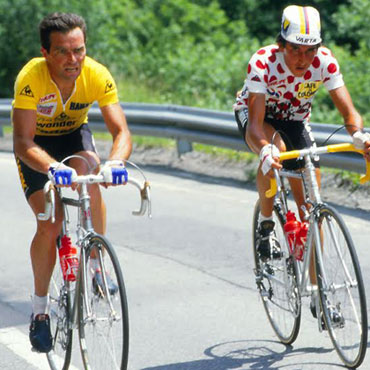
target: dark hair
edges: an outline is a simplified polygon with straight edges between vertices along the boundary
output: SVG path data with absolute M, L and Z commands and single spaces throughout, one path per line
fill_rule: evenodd
M 288 42 L 282 37 L 281 33 L 279 33 L 276 38 L 276 42 L 277 44 L 281 44 L 284 48 L 286 46 L 286 42 Z
M 48 15 L 40 22 L 39 27 L 40 38 L 41 46 L 49 52 L 50 50 L 50 34 L 53 32 L 59 32 L 66 33 L 76 28 L 80 28 L 83 32 L 85 43 L 86 41 L 86 24 L 84 19 L 80 16 L 76 14 L 70 13 L 64 13 L 56 12 Z

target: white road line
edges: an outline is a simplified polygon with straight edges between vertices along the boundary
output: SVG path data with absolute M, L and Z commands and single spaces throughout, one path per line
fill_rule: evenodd
M 23 358 L 26 362 L 32 365 L 41 370 L 51 370 L 49 365 L 45 354 L 41 354 L 31 351 L 31 347 L 28 336 L 23 333 L 15 327 L 9 327 L 7 328 L 0 329 L 0 342 L 13 352 L 18 356 Z
M 32 351 L 28 336 L 15 327 L 9 327 L 0 329 L 0 343 L 4 345 L 15 354 L 20 357 L 24 359 L 27 363 L 34 366 L 40 370 L 51 370 L 47 360 L 46 355 L 35 352 Z M 71 365 L 68 369 L 79 370 Z

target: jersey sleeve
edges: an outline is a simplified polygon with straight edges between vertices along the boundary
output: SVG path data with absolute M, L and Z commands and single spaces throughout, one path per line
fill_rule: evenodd
M 99 107 L 103 107 L 109 105 L 119 102 L 117 88 L 114 80 L 111 74 L 105 66 L 99 65 L 99 69 L 95 75 L 96 81 L 95 81 L 97 88 L 97 95 L 96 99 L 99 105 Z
M 267 89 L 267 85 L 265 81 L 267 77 L 267 65 L 263 57 L 257 53 L 252 56 L 249 62 L 248 67 L 247 77 L 245 81 L 245 87 L 247 87 L 248 91 L 254 93 L 260 93 L 265 94 Z
M 37 89 L 35 85 L 35 79 L 29 74 L 25 74 L 21 71 L 17 77 L 15 82 L 14 91 L 14 95 L 13 108 L 28 109 L 33 110 L 37 110 L 37 106 L 38 98 L 36 94 Z
M 343 76 L 342 76 L 339 65 L 336 59 L 332 54 L 330 50 L 326 48 L 322 48 L 319 52 L 326 57 L 324 59 L 325 61 L 322 72 L 323 78 L 323 83 L 327 90 L 332 90 L 344 86 Z

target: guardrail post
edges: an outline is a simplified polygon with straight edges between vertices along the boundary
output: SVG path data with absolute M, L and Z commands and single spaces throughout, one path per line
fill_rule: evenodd
M 190 152 L 193 150 L 192 143 L 184 139 L 177 139 L 177 150 L 178 156 L 180 156 L 185 153 Z

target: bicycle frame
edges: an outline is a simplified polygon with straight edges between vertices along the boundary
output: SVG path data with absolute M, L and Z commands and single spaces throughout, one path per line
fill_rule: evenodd
M 303 263 L 294 259 L 294 263 L 297 265 L 298 279 L 298 288 L 300 296 L 309 296 L 318 289 L 317 286 L 312 284 L 309 277 L 312 252 L 314 246 L 319 265 L 323 266 L 322 249 L 322 242 L 320 232 L 319 219 L 318 221 L 320 207 L 324 205 L 322 201 L 314 166 L 311 159 L 312 155 L 331 152 L 348 151 L 352 151 L 361 152 L 355 149 L 351 144 L 338 144 L 318 148 L 314 147 L 306 149 L 281 153 L 281 160 L 303 157 L 305 161 L 305 165 L 301 173 L 298 172 L 285 170 L 279 170 L 274 169 L 275 178 L 271 182 L 271 187 L 266 193 L 267 197 L 275 196 L 275 202 L 282 210 L 283 214 L 287 214 L 288 208 L 284 178 L 300 178 L 303 182 L 303 188 L 306 202 L 311 208 L 307 210 L 304 206 L 305 219 L 309 224 L 306 242 L 304 246 Z M 370 163 L 366 162 L 366 175 L 362 176 L 361 183 L 370 180 Z M 322 279 L 328 287 L 325 269 L 322 270 Z M 339 256 L 340 252 L 336 241 L 336 250 Z M 280 284 L 285 285 L 285 282 L 275 280 Z M 336 239 L 332 229 L 331 230 L 332 237 Z M 346 271 L 346 267 L 342 261 L 344 270 Z M 287 280 L 287 270 L 284 275 Z M 287 236 L 285 236 L 287 245 L 288 243 Z M 349 279 L 348 269 L 346 273 Z M 335 287 L 336 290 L 342 287 Z M 318 309 L 318 301 L 316 305 Z M 320 331 L 322 327 L 319 325 Z M 318 321 L 320 319 L 318 314 Z
M 59 331 L 78 329 L 81 341 L 80 329 L 90 322 L 95 326 L 96 321 L 101 322 L 101 317 L 97 317 L 89 295 L 89 284 L 90 266 L 89 259 L 96 258 L 102 281 L 100 288 L 108 307 L 110 320 L 125 322 L 127 314 L 121 317 L 120 312 L 116 311 L 113 295 L 110 291 L 106 269 L 105 253 L 103 249 L 108 248 L 109 260 L 107 264 L 111 267 L 113 249 L 108 240 L 103 236 L 96 233 L 93 226 L 88 185 L 105 183 L 102 175 L 89 174 L 84 176 L 78 176 L 75 182 L 79 185 L 78 192 L 78 198 L 63 197 L 62 187 L 53 187 L 51 180 L 44 185 L 45 202 L 45 212 L 38 214 L 38 219 L 55 221 L 55 211 L 56 193 L 61 202 L 63 214 L 61 236 L 69 235 L 70 220 L 68 211 L 69 206 L 76 207 L 78 211 L 76 229 L 77 239 L 75 243 L 80 251 L 78 271 L 76 275 L 76 281 L 63 280 L 62 284 L 57 283 L 54 289 L 58 292 L 57 307 L 59 307 L 59 302 L 67 302 L 61 305 L 66 314 L 59 320 L 58 315 L 55 328 Z M 144 179 L 143 184 L 131 176 L 127 182 L 137 188 L 140 193 L 141 202 L 139 210 L 131 212 L 134 216 L 141 216 L 148 212 L 148 216 L 151 217 L 151 210 L 150 187 L 143 172 L 135 164 L 129 163 L 140 171 Z M 118 285 L 120 302 L 124 307 L 126 301 L 123 282 L 120 268 L 116 269 L 116 259 L 113 263 L 115 271 L 119 277 Z M 90 368 L 88 364 L 86 348 L 80 343 L 81 351 L 86 368 Z M 69 342 L 62 340 L 59 344 L 65 351 Z M 127 347 L 122 354 L 122 361 L 126 361 L 127 367 Z M 80 312 L 83 305 L 85 312 Z M 124 324 L 126 329 L 129 324 Z M 129 343 L 127 337 L 125 343 Z M 65 160 L 72 158 L 68 156 Z M 72 156 L 82 158 L 78 156 Z

